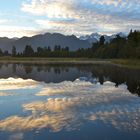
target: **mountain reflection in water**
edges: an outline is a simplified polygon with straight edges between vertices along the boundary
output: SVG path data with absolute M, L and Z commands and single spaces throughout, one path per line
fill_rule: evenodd
M 98 64 L 94 65 L 83 65 L 85 66 L 79 65 L 43 65 L 25 64 L 1 64 L 0 67 L 0 78 L 16 77 L 20 77 L 24 79 L 32 79 L 38 81 L 43 81 L 47 83 L 52 82 L 61 82 L 66 80 L 67 81 L 73 81 L 77 78 L 82 77 L 86 77 L 96 79 L 102 84 L 104 83 L 102 82 L 109 81 L 114 82 L 116 86 L 120 85 L 120 84 L 124 83 L 127 85 L 128 89 L 131 93 L 136 94 L 140 96 L 140 70 L 131 69 L 109 65 Z
M 0 140 L 45 140 L 43 139 L 55 140 L 59 139 L 64 140 L 94 140 L 92 139 L 100 140 L 100 139 L 104 140 L 108 139 L 119 140 L 117 139 L 124 140 L 124 139 L 131 140 L 139 140 L 140 136 L 140 98 L 136 95 L 140 95 L 140 71 L 138 70 L 124 68 L 111 65 L 45 65 L 23 64 L 1 64 L 0 67 Z

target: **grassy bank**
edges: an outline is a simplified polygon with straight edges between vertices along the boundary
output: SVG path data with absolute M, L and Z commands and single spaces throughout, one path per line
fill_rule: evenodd
M 1 57 L 0 59 L 0 63 L 28 63 L 43 64 L 93 64 L 98 63 L 96 64 L 101 63 L 109 63 L 112 61 L 108 60 L 98 59 L 80 58 L 42 58 L 38 57 L 40 58 L 36 57 Z
M 140 60 L 138 59 L 114 59 L 116 60 L 111 60 L 112 63 L 115 64 L 122 66 L 128 67 L 131 68 L 136 68 L 140 69 Z
M 126 67 L 135 68 L 139 68 L 140 70 L 140 60 L 136 59 L 104 59 L 88 58 L 46 58 L 30 57 L 0 57 L 0 63 L 27 63 L 44 64 L 113 64 Z

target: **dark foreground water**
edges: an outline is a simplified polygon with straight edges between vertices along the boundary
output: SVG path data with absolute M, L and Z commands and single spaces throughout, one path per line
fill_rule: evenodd
M 128 69 L 115 66 L 107 65 L 50 65 L 16 64 L 1 64 L 0 67 L 0 140 L 94 140 L 140 140 L 140 70 Z

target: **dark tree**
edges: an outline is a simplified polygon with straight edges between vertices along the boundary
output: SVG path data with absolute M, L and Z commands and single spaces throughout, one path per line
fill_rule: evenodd
M 5 50 L 4 52 L 4 56 L 9 56 L 9 54 L 8 50 Z
M 14 45 L 12 48 L 12 56 L 16 56 L 17 52 L 16 51 L 16 47 Z
M 140 31 L 132 31 L 132 29 L 127 37 L 122 37 L 118 35 L 113 39 L 108 42 L 105 42 L 105 37 L 103 36 L 101 36 L 99 41 L 93 44 L 91 48 L 81 48 L 77 50 L 73 51 L 70 50 L 69 47 L 63 47 L 62 49 L 60 45 L 55 45 L 54 48 L 52 51 L 50 47 L 38 47 L 36 52 L 35 53 L 31 46 L 27 45 L 25 48 L 24 52 L 21 54 L 16 55 L 19 56 L 29 56 L 48 57 L 78 57 L 97 58 L 139 58 L 140 60 Z M 5 52 L 4 55 L 8 55 L 8 52 Z M 1 55 L 2 53 L 2 52 L 0 53 Z
M 42 49 L 44 48 L 38 47 L 37 49 L 37 53 L 40 54 L 42 54 L 44 50 Z
M 33 56 L 34 56 L 34 52 L 33 48 L 29 45 L 26 45 L 25 49 L 23 53 L 23 55 L 28 57 Z
M 61 46 L 59 45 L 55 45 L 54 47 L 54 51 L 60 51 L 61 50 Z
M 105 40 L 104 36 L 101 36 L 100 38 L 99 45 L 102 46 L 104 45 L 105 41 Z
M 65 51 L 69 52 L 69 47 L 67 45 L 65 48 Z
M 48 46 L 47 51 L 50 52 L 51 52 L 51 48 L 52 47 Z
M 3 56 L 3 53 L 0 47 L 0 56 Z

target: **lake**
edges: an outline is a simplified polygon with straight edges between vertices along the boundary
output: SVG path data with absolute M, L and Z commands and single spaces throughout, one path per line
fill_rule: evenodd
M 15 64 L 0 64 L 0 140 L 67 140 L 119 140 L 139 140 L 140 138 L 140 70 L 136 69 L 131 69 L 109 64 L 79 65 L 65 65 L 67 64 L 56 65 L 22 64 L 19 63 Z

